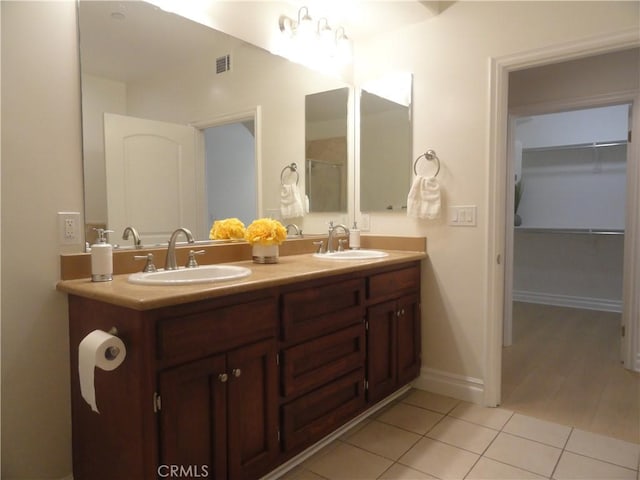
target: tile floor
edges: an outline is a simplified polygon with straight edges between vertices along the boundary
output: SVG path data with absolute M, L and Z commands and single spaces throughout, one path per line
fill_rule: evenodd
M 451 398 L 413 389 L 408 395 L 355 427 L 283 476 L 281 480 L 432 479 L 457 479 L 514 480 L 537 479 L 611 480 L 618 479 L 639 480 L 640 445 L 541 420 L 499 408 L 485 408 Z

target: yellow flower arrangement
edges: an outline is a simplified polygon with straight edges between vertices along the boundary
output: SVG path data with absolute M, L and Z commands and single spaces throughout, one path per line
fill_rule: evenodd
M 245 234 L 245 227 L 242 221 L 236 218 L 228 218 L 226 219 L 214 221 L 209 236 L 210 240 L 225 239 L 243 239 Z
M 279 221 L 269 218 L 262 218 L 255 220 L 247 227 L 244 238 L 249 244 L 272 245 L 279 245 L 286 239 L 287 233 L 285 228 Z

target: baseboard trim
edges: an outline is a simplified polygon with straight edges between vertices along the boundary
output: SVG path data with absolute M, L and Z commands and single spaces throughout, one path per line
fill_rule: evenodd
M 420 389 L 466 401 L 476 404 L 482 405 L 484 400 L 484 384 L 483 380 L 477 378 L 455 374 L 431 368 L 423 367 L 418 378 L 414 382 L 414 387 Z
M 523 302 L 558 306 L 621 313 L 623 305 L 621 299 L 620 301 L 601 298 L 584 297 L 525 291 L 518 291 L 514 290 L 512 297 L 514 301 L 519 301 Z

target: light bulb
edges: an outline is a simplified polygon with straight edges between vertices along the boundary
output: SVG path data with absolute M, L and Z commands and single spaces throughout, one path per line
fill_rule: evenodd
M 302 42 L 309 42 L 312 40 L 315 33 L 314 31 L 312 18 L 309 16 L 307 7 L 301 7 L 298 13 L 298 23 L 296 29 L 296 36 L 299 37 Z M 304 16 L 302 13 L 304 9 Z
M 351 62 L 352 58 L 352 47 L 351 42 L 345 33 L 343 27 L 339 27 L 336 31 L 336 56 L 339 62 L 343 64 L 347 64 Z
M 334 57 L 336 49 L 336 45 L 335 38 L 333 30 L 329 27 L 327 18 L 321 18 L 318 22 L 318 34 L 321 54 L 328 57 Z

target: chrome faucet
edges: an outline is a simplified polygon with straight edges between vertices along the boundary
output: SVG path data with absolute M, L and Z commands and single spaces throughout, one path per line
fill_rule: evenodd
M 181 232 L 185 234 L 187 238 L 188 243 L 194 243 L 194 239 L 192 233 L 187 229 L 182 227 L 175 230 L 170 237 L 167 249 L 166 260 L 164 270 L 174 270 L 178 268 L 176 260 L 175 249 L 177 237 Z
M 334 225 L 332 220 L 329 225 L 328 237 L 327 244 L 327 253 L 332 253 L 335 251 L 333 245 L 333 239 L 336 233 L 335 231 L 338 229 L 342 229 L 344 233 L 348 238 L 349 234 L 349 229 L 343 224 Z
M 136 249 L 141 248 L 141 241 L 139 235 L 137 231 L 134 227 L 131 226 L 127 226 L 124 230 L 122 235 L 122 239 L 124 240 L 128 240 L 130 233 L 133 237 L 133 242 L 134 246 Z
M 287 224 L 285 228 L 288 235 L 289 231 L 289 228 L 293 228 L 295 232 L 295 235 L 302 237 L 302 230 L 295 224 Z

